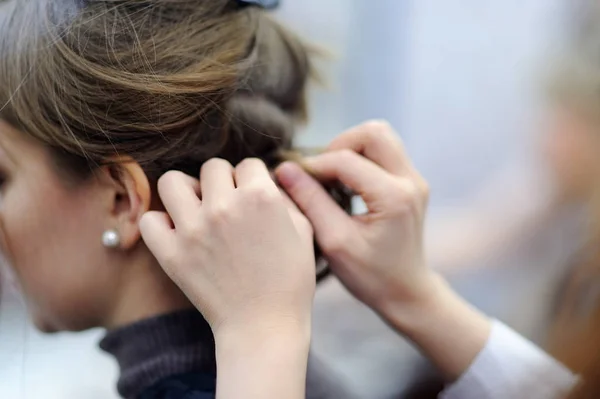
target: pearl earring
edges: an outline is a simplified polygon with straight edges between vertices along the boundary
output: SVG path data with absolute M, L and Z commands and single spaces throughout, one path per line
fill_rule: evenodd
M 103 232 L 102 237 L 102 242 L 105 247 L 110 248 L 118 248 L 120 245 L 120 236 L 117 230 L 115 229 L 110 229 Z

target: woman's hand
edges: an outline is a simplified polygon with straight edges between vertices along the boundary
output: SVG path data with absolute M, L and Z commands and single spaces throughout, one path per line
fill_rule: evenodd
M 225 160 L 213 159 L 204 164 L 201 171 L 200 182 L 179 172 L 168 172 L 158 182 L 159 195 L 168 213 L 147 212 L 140 223 L 143 238 L 165 271 L 186 294 L 209 322 L 215 335 L 219 376 L 217 394 L 219 398 L 251 397 L 270 398 L 303 397 L 310 333 L 311 310 L 315 287 L 315 263 L 311 225 L 287 197 L 279 191 L 264 163 L 256 159 L 247 159 L 234 168 Z
M 311 225 L 301 213 L 288 204 L 272 179 L 264 163 L 255 159 L 245 160 L 234 169 L 226 160 L 212 159 L 202 166 L 200 182 L 179 172 L 168 172 L 158 182 L 159 194 L 174 226 L 170 224 L 166 213 L 148 212 L 140 222 L 144 239 L 169 276 L 178 284 L 201 311 L 216 333 L 223 328 L 238 328 L 253 324 L 285 321 L 305 326 L 310 318 L 315 282 Z
M 449 379 L 455 379 L 463 373 L 484 346 L 490 331 L 490 322 L 455 294 L 441 277 L 426 267 L 423 252 L 423 225 L 428 199 L 428 186 L 412 165 L 394 131 L 387 123 L 369 122 L 347 132 L 335 139 L 324 154 L 306 160 L 306 165 L 317 179 L 323 181 L 338 180 L 362 197 L 368 209 L 365 215 L 349 216 L 328 196 L 319 183 L 297 165 L 286 163 L 276 171 L 279 182 L 312 223 L 316 237 L 334 272 L 346 287 L 359 299 L 379 313 L 391 326 L 411 339 L 421 348 Z
M 341 210 L 316 181 L 295 164 L 286 163 L 277 170 L 277 177 L 282 186 L 310 220 L 313 225 L 318 242 L 329 260 L 333 271 L 357 298 L 374 308 L 380 308 L 383 304 L 397 298 L 408 302 L 429 294 L 431 274 L 423 259 L 423 225 L 428 199 L 428 185 L 414 168 L 390 126 L 382 122 L 369 122 L 344 133 L 334 140 L 325 153 L 306 160 L 306 167 L 321 181 L 338 180 L 362 197 L 368 209 L 368 213 L 351 217 Z

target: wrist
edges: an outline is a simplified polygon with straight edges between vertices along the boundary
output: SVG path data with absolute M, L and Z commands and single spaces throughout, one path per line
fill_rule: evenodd
M 304 397 L 306 374 L 310 341 L 310 324 L 286 323 L 261 323 L 249 325 L 243 328 L 222 330 L 215 336 L 218 380 L 217 385 L 217 398 L 253 397 L 268 398 L 282 398 L 299 399 Z
M 411 341 L 437 366 L 448 381 L 454 381 L 464 373 L 484 347 L 489 337 L 491 330 L 491 321 L 484 315 L 460 297 L 440 275 L 433 273 L 428 281 L 428 288 L 422 291 L 422 295 L 414 296 L 411 301 L 394 299 L 388 300 L 382 307 L 380 314 L 393 328 Z
M 246 353 L 254 351 L 268 350 L 279 347 L 286 347 L 293 351 L 307 351 L 310 345 L 311 333 L 311 323 L 308 321 L 304 322 L 300 322 L 294 319 L 272 320 L 263 319 L 255 322 L 243 324 L 229 324 L 225 326 L 221 326 L 218 330 L 214 331 L 215 341 L 217 351 L 224 350 L 241 353 Z
M 482 318 L 487 318 L 473 307 L 455 292 L 445 279 L 439 273 L 429 270 L 414 284 L 409 296 L 405 294 L 395 296 L 391 295 L 383 299 L 379 312 L 380 316 L 396 329 L 400 333 L 409 337 L 419 336 L 428 328 L 454 316 L 462 320 L 464 315 L 476 314 Z
M 416 277 L 411 280 L 410 286 L 392 286 L 387 295 L 381 295 L 374 307 L 381 317 L 397 329 L 402 333 L 406 333 L 416 321 L 440 306 L 443 302 L 449 288 L 445 280 L 436 272 L 424 268 L 422 272 Z

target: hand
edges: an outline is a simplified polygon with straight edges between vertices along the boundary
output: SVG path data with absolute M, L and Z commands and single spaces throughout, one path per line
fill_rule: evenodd
M 205 163 L 201 171 L 200 182 L 180 172 L 169 172 L 160 178 L 158 185 L 159 194 L 167 212 L 147 212 L 140 223 L 143 238 L 165 271 L 185 293 L 209 322 L 217 339 L 220 335 L 242 330 L 247 334 L 253 329 L 275 330 L 285 328 L 299 328 L 309 336 L 311 309 L 315 286 L 315 266 L 312 229 L 307 220 L 278 189 L 264 163 L 256 159 L 245 160 L 234 169 L 226 160 L 214 159 Z
M 306 160 L 306 165 L 318 180 L 339 180 L 363 198 L 369 210 L 365 215 L 349 216 L 338 207 L 317 182 L 297 165 L 286 163 L 276 171 L 280 183 L 312 223 L 316 237 L 334 272 L 348 289 L 359 299 L 375 310 L 395 329 L 413 341 L 450 381 L 458 378 L 469 366 L 484 346 L 490 332 L 491 325 L 488 319 L 456 295 L 443 279 L 426 267 L 423 252 L 423 225 L 428 199 L 428 185 L 412 165 L 391 127 L 383 122 L 370 122 L 352 129 L 335 139 L 324 154 Z
M 333 271 L 350 291 L 359 299 L 377 310 L 381 310 L 383 303 L 398 299 L 409 301 L 425 294 L 430 285 L 430 271 L 425 267 L 423 252 L 423 224 L 428 198 L 428 185 L 414 168 L 391 127 L 384 122 L 369 122 L 344 133 L 333 141 L 325 153 L 306 160 L 306 166 L 316 178 L 323 181 L 338 180 L 361 196 L 367 205 L 368 213 L 356 216 L 348 216 L 329 197 L 319 183 L 297 165 L 286 163 L 277 170 L 277 177 L 282 186 L 310 220 L 314 228 L 317 240 L 328 259 Z

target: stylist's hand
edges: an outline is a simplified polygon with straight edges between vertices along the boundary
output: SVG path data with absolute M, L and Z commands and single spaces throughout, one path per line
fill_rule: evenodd
M 365 215 L 349 216 L 331 199 L 319 183 L 297 165 L 290 163 L 283 164 L 276 172 L 279 182 L 312 223 L 318 241 L 336 275 L 357 298 L 379 311 L 386 303 L 411 301 L 428 294 L 431 285 L 431 273 L 425 266 L 422 243 L 424 218 L 428 199 L 428 185 L 412 165 L 401 143 L 390 126 L 383 122 L 368 122 L 337 137 L 323 154 L 306 160 L 306 165 L 319 181 L 338 180 L 362 197 L 368 209 Z
M 314 179 L 296 165 L 286 164 L 278 168 L 277 175 L 282 185 L 311 221 L 318 241 L 329 260 L 333 270 L 348 289 L 359 299 L 375 310 L 396 330 L 412 340 L 451 382 L 463 374 L 484 346 L 490 333 L 491 325 L 488 319 L 458 296 L 442 278 L 426 267 L 423 252 L 423 225 L 428 198 L 427 184 L 413 166 L 405 153 L 402 145 L 389 125 L 379 122 L 370 122 L 346 132 L 333 141 L 326 153 L 306 161 L 318 180 L 339 180 L 363 198 L 369 210 L 365 215 L 349 216 L 337 206 Z
M 463 375 L 487 342 L 491 329 L 491 324 L 487 317 L 469 305 L 438 275 L 426 267 L 423 252 L 423 225 L 428 197 L 427 184 L 413 166 L 405 153 L 402 145 L 389 125 L 379 122 L 370 122 L 346 132 L 333 141 L 327 152 L 306 162 L 318 180 L 339 180 L 363 198 L 369 211 L 363 216 L 350 216 L 344 213 L 309 175 L 293 164 L 285 164 L 277 171 L 279 181 L 311 221 L 318 241 L 331 262 L 332 269 L 351 292 L 376 311 L 397 331 L 409 338 L 438 368 L 449 382 Z
M 264 163 L 256 159 L 247 159 L 234 168 L 226 160 L 214 159 L 203 164 L 199 181 L 179 172 L 168 172 L 158 182 L 159 195 L 168 213 L 158 212 L 146 212 L 140 223 L 143 238 L 168 275 L 174 280 L 206 318 L 216 335 L 223 331 L 256 328 L 276 329 L 290 327 L 286 324 L 309 328 L 311 309 L 315 285 L 315 262 L 313 252 L 313 236 L 310 224 L 290 200 L 280 192 Z

